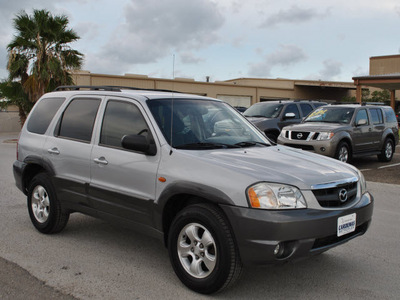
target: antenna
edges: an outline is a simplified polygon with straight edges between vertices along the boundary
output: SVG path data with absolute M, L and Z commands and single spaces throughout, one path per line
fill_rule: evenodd
M 174 101 L 174 94 L 173 90 L 174 90 L 175 70 L 175 54 L 173 54 L 172 77 L 173 81 L 172 82 L 172 90 L 171 109 L 171 124 L 170 143 L 170 153 L 168 154 L 172 155 L 173 151 L 173 119 Z

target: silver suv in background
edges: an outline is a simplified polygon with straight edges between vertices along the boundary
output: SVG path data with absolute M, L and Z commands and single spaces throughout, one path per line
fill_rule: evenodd
M 27 205 L 30 218 L 35 228 L 43 234 L 57 233 L 64 229 L 71 213 L 78 212 L 118 223 L 160 239 L 168 249 L 171 263 L 176 274 L 186 286 L 198 292 L 207 294 L 219 291 L 233 284 L 240 274 L 243 266 L 281 263 L 314 255 L 344 243 L 365 233 L 371 221 L 374 199 L 367 190 L 363 175 L 354 167 L 308 152 L 272 144 L 257 128 L 235 109 L 222 101 L 206 97 L 170 92 L 135 90 L 126 87 L 62 87 L 43 96 L 32 110 L 20 134 L 16 161 L 13 167 L 16 185 L 27 197 Z
M 377 155 L 379 160 L 387 162 L 391 160 L 395 151 L 395 147 L 399 142 L 398 127 L 396 117 L 392 108 L 388 106 L 362 105 L 335 105 L 331 106 L 324 106 L 319 108 L 313 112 L 300 124 L 284 127 L 278 139 L 278 143 L 284 145 L 311 151 L 324 155 L 336 158 L 344 162 L 349 162 L 352 157 L 371 155 Z
M 289 125 L 298 123 L 317 107 L 327 104 L 323 102 L 304 100 L 280 100 L 278 101 L 267 101 L 254 104 L 244 112 L 244 115 L 262 131 L 263 131 L 271 141 L 276 142 L 282 128 Z

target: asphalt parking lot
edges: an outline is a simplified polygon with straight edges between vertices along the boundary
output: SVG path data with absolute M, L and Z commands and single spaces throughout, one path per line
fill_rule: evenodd
M 400 197 L 400 147 L 391 163 L 382 164 L 374 157 L 353 160 L 352 164 L 362 170 L 366 177 L 369 189 L 375 197 L 375 207 L 372 225 L 366 235 L 311 259 L 286 265 L 257 268 L 246 268 L 237 284 L 229 290 L 217 295 L 206 297 L 192 292 L 183 286 L 176 277 L 169 262 L 167 251 L 160 242 L 138 233 L 111 225 L 105 222 L 78 214 L 73 214 L 65 231 L 56 235 L 43 235 L 37 232 L 30 223 L 23 194 L 14 185 L 11 166 L 15 158 L 15 143 L 10 135 L 0 135 L 0 236 L 0 299 L 174 299 L 178 298 L 193 299 L 264 299 L 268 298 L 281 299 L 389 299 L 399 299 L 400 263 L 397 252 L 400 247 Z
M 350 163 L 362 171 L 367 181 L 386 183 L 395 184 L 400 184 L 400 145 L 397 145 L 392 161 L 387 163 L 383 163 L 379 161 L 376 156 L 371 156 L 358 158 L 352 159 L 354 160 Z

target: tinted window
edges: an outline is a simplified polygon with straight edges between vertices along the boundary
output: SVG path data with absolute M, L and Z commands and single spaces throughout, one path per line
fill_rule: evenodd
M 306 117 L 313 109 L 311 105 L 309 104 L 301 103 L 300 106 L 303 113 L 303 117 Z
M 100 140 L 100 144 L 110 146 L 122 148 L 121 142 L 122 136 L 134 134 L 136 135 L 141 134 L 146 136 L 150 133 L 148 127 L 141 113 L 136 105 L 127 102 L 113 101 L 109 101 L 107 105 L 103 121 Z
M 283 104 L 269 103 L 261 103 L 253 105 L 244 112 L 244 115 L 248 117 L 260 117 L 273 118 L 277 118 L 279 115 L 283 107 Z
M 300 118 L 299 110 L 298 109 L 296 104 L 289 104 L 286 108 L 284 113 L 284 117 L 287 113 L 294 113 L 296 119 Z
M 385 117 L 387 122 L 397 122 L 396 117 L 392 108 L 390 107 L 385 107 L 384 109 Z
M 93 127 L 100 101 L 99 99 L 74 99 L 68 106 L 64 112 L 60 123 L 58 136 L 68 138 L 79 140 L 87 142 L 90 142 L 92 134 Z
M 382 124 L 383 122 L 383 118 L 382 113 L 380 109 L 370 109 L 371 120 L 372 124 Z
M 368 112 L 364 109 L 360 110 L 359 110 L 356 116 L 356 121 L 355 119 L 356 125 L 360 120 L 364 119 L 367 120 L 367 124 L 369 124 L 367 113 Z
M 36 104 L 34 108 L 31 113 L 31 116 L 27 125 L 27 130 L 34 133 L 40 134 L 44 134 L 53 118 L 56 113 L 65 100 L 65 98 L 44 98 Z

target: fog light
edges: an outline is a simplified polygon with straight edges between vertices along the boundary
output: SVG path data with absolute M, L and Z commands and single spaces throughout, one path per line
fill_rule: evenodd
M 326 151 L 325 147 L 321 147 L 320 149 L 323 153 L 324 152 Z
M 279 258 L 280 257 L 281 257 L 284 252 L 284 244 L 282 243 L 278 243 L 280 244 L 277 244 L 274 250 L 274 255 Z

